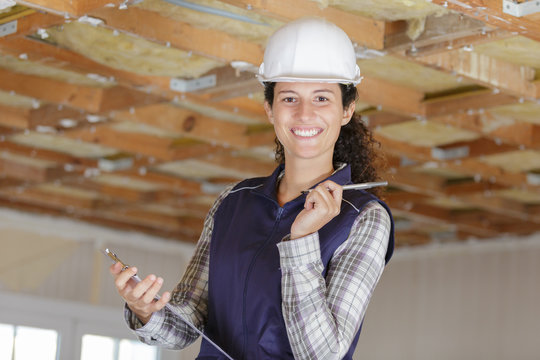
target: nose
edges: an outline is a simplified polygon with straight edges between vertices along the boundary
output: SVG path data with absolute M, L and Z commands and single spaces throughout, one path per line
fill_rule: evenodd
M 298 106 L 298 119 L 305 122 L 305 121 L 309 121 L 313 119 L 315 113 L 313 104 L 312 104 L 308 101 L 301 101 Z

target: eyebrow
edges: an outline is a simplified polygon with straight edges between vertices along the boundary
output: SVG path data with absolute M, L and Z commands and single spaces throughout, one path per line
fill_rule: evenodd
M 329 89 L 319 89 L 314 91 L 312 92 L 315 93 L 322 93 L 326 92 L 334 94 L 333 93 L 335 92 Z M 279 94 L 288 93 L 292 93 L 297 94 L 299 93 L 293 90 L 282 90 L 277 93 Z

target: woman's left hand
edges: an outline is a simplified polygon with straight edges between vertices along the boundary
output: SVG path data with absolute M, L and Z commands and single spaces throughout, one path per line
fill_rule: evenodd
M 302 237 L 317 231 L 339 214 L 341 206 L 342 196 L 342 187 L 332 181 L 328 180 L 321 183 L 308 194 L 305 201 L 304 208 L 297 216 L 291 227 L 291 239 Z

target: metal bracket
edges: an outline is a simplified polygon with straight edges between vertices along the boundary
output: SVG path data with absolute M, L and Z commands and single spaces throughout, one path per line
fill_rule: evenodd
M 15 21 L 8 22 L 4 24 L 0 24 L 0 38 L 8 35 L 13 34 L 17 32 L 17 20 L 13 20 Z
M 466 146 L 462 146 L 451 148 L 445 148 L 447 149 L 436 147 L 431 149 L 431 156 L 436 159 L 441 160 L 445 160 L 463 158 L 469 156 L 469 147 L 465 145 Z
M 532 14 L 540 11 L 540 0 L 532 0 L 524 2 L 519 3 L 511 0 L 503 0 L 503 13 L 505 13 L 516 17 L 520 17 Z
M 170 81 L 170 89 L 174 91 L 183 92 L 193 92 L 199 90 L 210 88 L 216 86 L 217 82 L 217 76 L 214 74 L 190 80 L 172 78 Z

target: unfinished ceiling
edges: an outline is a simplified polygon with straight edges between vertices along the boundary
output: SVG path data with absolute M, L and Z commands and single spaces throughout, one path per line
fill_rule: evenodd
M 388 159 L 386 200 L 395 214 L 398 246 L 524 235 L 540 231 L 540 12 L 518 17 L 503 13 L 502 0 L 439 1 L 409 0 L 376 1 L 370 0 L 237 0 L 51 1 L 39 0 L 12 2 L 0 1 L 0 206 L 22 210 L 75 218 L 107 226 L 151 233 L 180 241 L 196 242 L 207 210 L 223 186 L 247 177 L 267 175 L 273 170 L 273 130 L 267 122 L 262 105 L 262 88 L 253 75 L 262 58 L 267 37 L 279 26 L 301 16 L 322 16 L 340 25 L 353 40 L 364 79 L 358 87 L 360 95 L 358 111 L 374 133 Z

